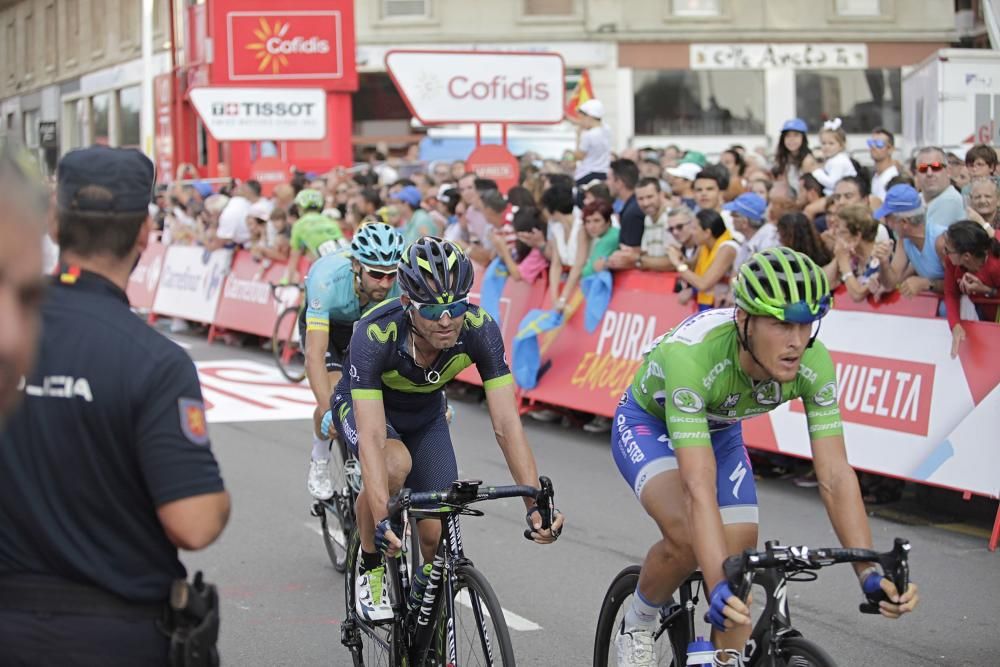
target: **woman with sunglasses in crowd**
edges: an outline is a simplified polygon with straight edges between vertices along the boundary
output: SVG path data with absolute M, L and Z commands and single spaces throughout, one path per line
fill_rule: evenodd
M 948 322 L 952 332 L 951 357 L 957 356 L 961 344 L 967 336 L 960 319 L 980 319 L 988 321 L 997 321 L 997 303 L 982 303 L 970 308 L 971 302 L 963 308 L 963 296 L 973 299 L 996 299 L 1000 285 L 1000 242 L 990 236 L 983 226 L 970 220 L 962 220 L 950 226 L 944 236 L 945 269 L 944 284 L 944 298 Z
M 696 214 L 696 224 L 692 225 L 694 239 L 699 247 L 694 268 L 688 265 L 679 249 L 674 246 L 668 247 L 668 255 L 672 263 L 677 267 L 678 277 L 697 292 L 698 311 L 714 308 L 730 294 L 728 279 L 732 273 L 739 246 L 719 213 L 709 209 L 703 209 Z
M 482 380 L 493 429 L 515 483 L 537 487 L 539 483 L 535 459 L 524 433 L 515 398 L 513 378 L 507 364 L 499 326 L 482 308 L 469 304 L 468 297 L 473 281 L 473 263 L 456 244 L 431 237 L 422 237 L 409 246 L 398 266 L 401 297 L 380 303 L 360 320 L 351 341 L 345 372 L 337 386 L 331 406 L 338 434 L 361 462 L 363 486 L 357 505 L 362 574 L 355 580 L 357 614 L 371 622 L 392 619 L 393 611 L 383 584 L 385 573 L 383 555 L 396 556 L 401 548 L 402 531 L 389 525 L 386 506 L 390 495 L 405 485 L 417 493 L 448 488 L 457 478 L 457 464 L 446 418 L 444 387 L 465 368 L 475 365 Z M 557 538 L 564 522 L 558 513 L 550 529 L 543 529 L 534 499 L 525 500 L 531 539 L 545 545 Z M 421 552 L 426 563 L 432 559 L 440 534 L 440 522 L 422 520 L 419 525 Z

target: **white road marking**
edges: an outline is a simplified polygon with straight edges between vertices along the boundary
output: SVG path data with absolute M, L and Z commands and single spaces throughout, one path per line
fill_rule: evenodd
M 179 341 L 175 339 L 168 337 L 169 340 L 177 345 L 183 349 L 188 350 L 192 349 L 192 345 L 188 343 Z
M 523 632 L 542 630 L 542 626 L 504 608 L 501 608 L 507 625 L 510 629 Z M 463 589 L 459 593 L 457 600 L 459 603 L 471 609 L 472 605 L 467 590 Z M 322 537 L 323 533 L 322 527 L 318 523 L 310 522 L 305 522 L 304 526 Z M 484 608 L 484 612 L 489 616 L 488 611 Z
M 274 364 L 265 364 L 255 361 L 231 359 L 227 360 L 196 362 L 206 407 L 206 417 L 209 423 L 281 420 L 311 419 L 316 405 L 314 397 L 307 384 L 291 384 L 282 377 Z

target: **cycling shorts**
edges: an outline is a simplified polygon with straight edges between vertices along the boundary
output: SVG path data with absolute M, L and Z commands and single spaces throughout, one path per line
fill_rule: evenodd
M 342 371 L 343 365 L 353 332 L 354 324 L 345 324 L 331 320 L 328 335 L 328 346 L 325 356 L 326 368 L 328 372 Z M 298 328 L 300 338 L 304 349 L 306 342 L 306 309 L 302 308 L 299 313 Z
M 677 469 L 678 464 L 665 422 L 642 409 L 633 398 L 629 388 L 623 395 L 613 419 L 611 438 L 611 446 L 613 458 L 620 472 L 639 499 L 645 484 L 658 474 Z M 758 523 L 758 501 L 752 469 L 742 436 L 741 424 L 737 423 L 711 434 L 712 448 L 716 458 L 717 478 L 717 499 L 724 524 L 747 523 Z
M 412 463 L 410 472 L 405 482 L 406 487 L 419 492 L 447 489 L 458 478 L 457 464 L 446 417 L 446 401 L 443 391 L 440 395 L 440 410 L 423 410 L 419 412 L 386 411 L 387 438 L 402 441 L 410 453 Z M 331 402 L 331 408 L 337 433 L 353 455 L 359 457 L 357 425 L 350 392 L 334 393 Z

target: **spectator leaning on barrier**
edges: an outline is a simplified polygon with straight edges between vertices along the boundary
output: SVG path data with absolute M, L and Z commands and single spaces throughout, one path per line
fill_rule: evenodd
M 616 255 L 614 262 L 609 268 L 625 269 L 633 267 L 641 252 L 642 237 L 645 226 L 645 216 L 638 203 L 635 191 L 639 178 L 638 168 L 633 160 L 619 159 L 612 162 L 608 176 L 608 186 L 612 195 L 622 204 L 619 214 L 620 236 L 620 253 Z
M 608 268 L 608 259 L 619 246 L 620 238 L 619 228 L 612 226 L 612 211 L 610 205 L 602 200 L 584 206 L 583 212 L 584 228 L 589 238 L 588 250 L 585 263 L 582 269 L 581 277 L 585 278 L 590 275 Z
M 670 246 L 668 253 L 671 260 L 677 268 L 679 278 L 697 291 L 698 310 L 706 310 L 716 306 L 716 302 L 725 299 L 729 293 L 728 278 L 732 272 L 739 245 L 718 212 L 708 209 L 703 209 L 696 214 L 696 223 L 693 227 L 693 237 L 699 248 L 693 270 L 683 259 L 680 249 Z M 682 296 L 682 303 L 687 300 Z
M 957 222 L 949 227 L 944 236 L 945 270 L 944 285 L 944 298 L 948 322 L 952 332 L 951 357 L 957 356 L 961 344 L 967 335 L 959 320 L 965 319 L 979 319 L 998 322 L 998 309 L 995 303 L 978 305 L 972 308 L 963 308 L 963 297 L 996 299 L 1000 285 L 1000 242 L 990 236 L 979 223 L 967 220 Z
M 743 235 L 745 239 L 741 244 L 733 265 L 734 270 L 738 270 L 754 253 L 779 245 L 777 229 L 776 225 L 768 219 L 768 206 L 766 201 L 758 195 L 751 193 L 744 193 L 731 202 L 724 205 L 724 208 L 730 212 L 732 216 L 734 229 Z
M 947 167 L 947 157 L 943 150 L 937 147 L 926 147 L 919 150 L 916 157 L 916 181 L 926 207 L 927 227 L 946 227 L 955 222 L 966 217 L 964 204 L 961 195 L 952 185 Z
M 973 180 L 970 186 L 969 200 L 970 205 L 967 209 L 968 218 L 989 226 L 994 230 L 1000 229 L 1000 187 L 993 178 L 985 177 L 980 177 Z
M 10 146 L 0 148 L 0 261 L 0 434 L 4 429 L 4 418 L 20 400 L 19 381 L 29 372 L 38 340 L 40 322 L 39 313 L 45 285 L 42 275 L 42 247 L 49 197 L 40 180 L 33 176 L 26 155 L 16 154 Z
M 219 217 L 219 223 L 214 239 L 206 243 L 206 250 L 214 250 L 226 247 L 241 247 L 250 240 L 250 234 L 247 219 L 252 203 L 250 197 L 254 192 L 248 182 L 237 186 Z
M 885 128 L 878 127 L 873 130 L 870 138 L 866 142 L 872 159 L 874 163 L 874 173 L 871 179 L 870 191 L 872 196 L 876 198 L 880 204 L 885 199 L 889 181 L 899 175 L 899 171 L 893 158 L 894 147 L 894 135 Z
M 879 279 L 880 268 L 882 261 L 889 261 L 891 254 L 891 241 L 876 242 L 876 237 L 880 224 L 874 220 L 869 209 L 864 204 L 853 204 L 842 208 L 838 212 L 839 223 L 834 251 L 834 260 L 825 267 L 831 287 L 834 290 L 839 284 L 843 284 L 852 300 L 859 302 L 864 300 L 870 295 L 879 298 L 887 291 Z
M 667 255 L 667 247 L 671 245 L 679 245 L 668 229 L 668 214 L 670 210 L 667 200 L 662 196 L 659 180 L 654 178 L 644 178 L 639 181 L 636 191 L 637 201 L 645 216 L 640 256 L 635 260 L 635 268 L 656 271 L 671 271 L 675 268 Z M 619 250 L 611 258 L 611 267 L 615 268 L 615 257 L 623 251 Z
M 896 247 L 890 261 L 882 261 L 880 267 L 880 278 L 884 287 L 889 291 L 897 289 L 906 296 L 912 296 L 924 291 L 942 292 L 944 269 L 940 256 L 943 252 L 943 241 L 937 249 L 938 239 L 947 227 L 929 225 L 924 206 L 917 191 L 908 185 L 896 185 L 888 191 L 885 202 L 875 213 L 875 219 L 885 219 L 897 237 Z
M 0 600 L 0 653 L 5 664 L 166 665 L 172 638 L 183 642 L 179 649 L 213 653 L 218 627 L 218 601 L 211 596 L 200 619 L 166 613 L 172 585 L 187 576 L 177 549 L 199 550 L 217 539 L 228 519 L 230 503 L 212 452 L 197 373 L 187 353 L 132 314 L 125 291 L 132 271 L 146 246 L 153 223 L 147 211 L 154 179 L 153 163 L 138 151 L 95 147 L 68 152 L 59 162 L 57 196 L 58 233 L 61 249 L 59 275 L 53 278 L 42 307 L 43 323 L 37 366 L 24 378 L 25 397 L 0 439 Z M 180 633 L 192 631 L 193 640 L 183 641 Z

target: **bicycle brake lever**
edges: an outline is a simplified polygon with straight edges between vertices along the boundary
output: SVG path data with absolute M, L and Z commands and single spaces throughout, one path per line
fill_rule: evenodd
M 902 538 L 895 538 L 893 550 L 879 558 L 879 563 L 882 567 L 884 574 L 895 586 L 900 596 L 908 589 L 909 580 L 908 554 L 911 547 L 909 541 Z M 882 590 L 875 596 L 870 598 L 859 605 L 859 612 L 867 614 L 880 614 L 879 602 L 889 599 Z
M 735 596 L 744 601 L 745 601 L 750 591 L 753 575 L 747 566 L 749 554 L 754 552 L 750 549 L 746 549 L 741 555 L 728 557 L 723 564 L 723 571 L 730 588 Z
M 540 491 L 536 499 L 536 501 L 542 521 L 542 530 L 547 529 L 551 527 L 553 519 L 554 488 L 550 478 L 544 476 L 539 477 Z

